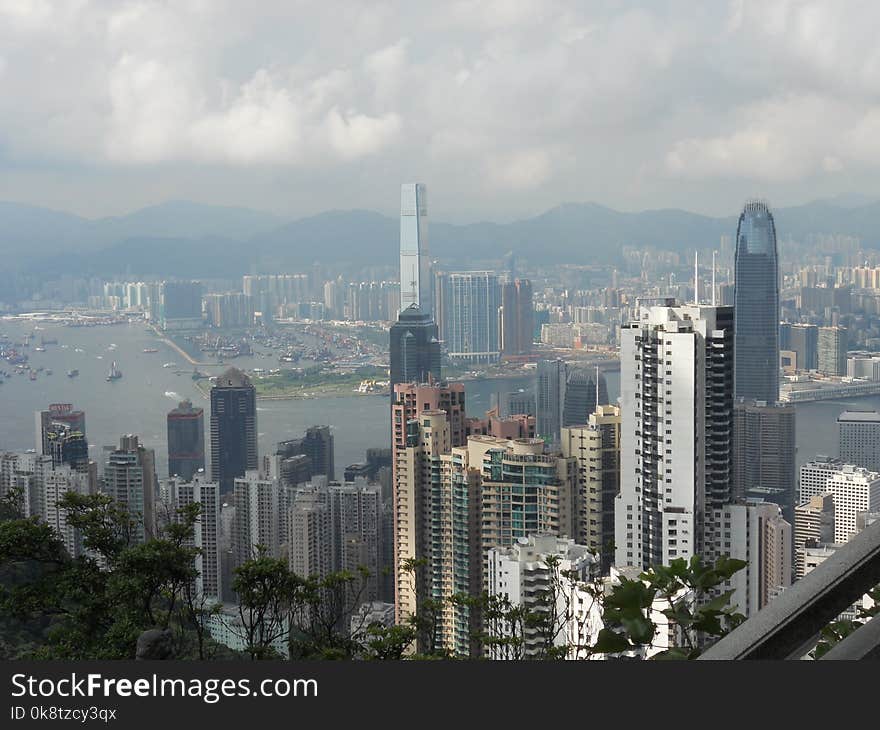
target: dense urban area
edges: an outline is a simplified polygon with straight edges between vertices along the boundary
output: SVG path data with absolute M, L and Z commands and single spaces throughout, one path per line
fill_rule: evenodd
M 546 265 L 536 245 L 516 255 L 498 239 L 497 257 L 478 270 L 457 266 L 429 242 L 427 187 L 406 183 L 401 189 L 398 262 L 364 267 L 318 263 L 284 273 L 247 273 L 238 278 L 26 274 L 0 293 L 0 399 L 8 429 L 0 438 L 2 629 L 0 652 L 6 658 L 240 657 L 574 659 L 691 657 L 774 601 L 870 525 L 880 514 L 880 256 L 857 237 L 820 234 L 796 238 L 778 226 L 767 203 L 750 200 L 727 232 L 693 250 L 631 246 L 622 236 L 618 256 L 610 263 Z M 864 591 L 809 654 L 815 657 L 874 612 L 876 591 Z M 796 414 L 816 401 L 828 406 L 811 418 L 829 441 L 798 432 Z M 280 414 L 313 412 L 315 422 L 294 430 L 285 421 L 261 426 L 270 405 Z M 343 431 L 364 445 L 359 460 L 339 464 Z

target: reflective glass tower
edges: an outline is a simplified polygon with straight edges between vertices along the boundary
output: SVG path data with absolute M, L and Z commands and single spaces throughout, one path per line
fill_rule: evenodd
M 403 311 L 415 304 L 423 314 L 431 314 L 433 301 L 431 289 L 430 263 L 428 250 L 427 229 L 427 208 L 426 185 L 416 183 L 410 183 L 401 185 L 400 254 L 400 310 Z
M 735 257 L 735 342 L 734 346 L 735 366 L 735 394 L 737 398 L 775 403 L 778 399 L 779 387 L 779 297 L 777 244 L 774 219 L 767 205 L 759 201 L 750 201 L 746 205 L 738 223 Z

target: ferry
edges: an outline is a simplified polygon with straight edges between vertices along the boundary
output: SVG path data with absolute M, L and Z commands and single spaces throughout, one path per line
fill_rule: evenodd
M 107 382 L 111 382 L 122 378 L 122 372 L 118 369 L 116 361 L 113 362 L 106 378 Z

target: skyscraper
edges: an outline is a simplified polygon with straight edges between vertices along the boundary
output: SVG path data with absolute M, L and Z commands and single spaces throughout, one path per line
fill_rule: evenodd
M 400 241 L 400 303 L 401 311 L 415 304 L 424 314 L 431 315 L 433 302 L 431 270 L 428 245 L 426 185 L 417 183 L 409 183 L 401 185 Z
M 779 278 L 776 234 L 773 216 L 765 203 L 751 200 L 745 206 L 738 223 L 735 257 L 735 395 L 737 399 L 756 400 L 775 403 L 779 396 Z
M 558 439 L 561 426 L 565 402 L 565 390 L 567 379 L 567 370 L 565 362 L 560 359 L 539 361 L 537 367 L 535 396 L 536 400 L 536 430 L 538 437 L 554 442 Z
M 211 441 L 211 479 L 220 483 L 221 492 L 225 495 L 233 491 L 234 478 L 244 476 L 246 471 L 258 469 L 256 396 L 254 387 L 247 376 L 236 368 L 228 368 L 217 380 L 211 391 L 210 437 Z
M 448 356 L 452 359 L 468 363 L 490 363 L 498 360 L 500 355 L 499 310 L 501 303 L 501 289 L 497 275 L 489 271 L 447 273 L 438 278 L 442 291 L 442 336 Z
M 140 445 L 138 437 L 130 434 L 120 437 L 119 448 L 108 450 L 103 477 L 103 491 L 128 510 L 135 522 L 135 532 L 133 536 L 136 542 L 143 542 L 155 536 L 155 502 L 158 485 L 155 467 L 155 452 Z
M 505 283 L 502 288 L 501 315 L 501 352 L 503 356 L 513 356 L 527 354 L 532 351 L 534 332 L 534 309 L 532 283 L 526 279 L 515 279 Z
M 69 426 L 73 432 L 80 432 L 85 439 L 86 428 L 85 415 L 82 410 L 75 410 L 72 404 L 66 403 L 49 404 L 48 410 L 36 411 L 36 450 L 38 454 L 49 454 L 48 435 L 50 426 L 54 423 L 63 423 Z
M 822 374 L 842 376 L 846 374 L 848 342 L 848 334 L 845 327 L 833 326 L 818 328 L 818 369 Z
M 397 321 L 390 327 L 390 383 L 391 387 L 399 383 L 439 381 L 441 377 L 441 353 L 437 327 L 430 314 L 422 311 L 415 304 L 400 312 Z
M 394 588 L 397 623 L 417 612 L 419 598 L 426 595 L 425 575 L 411 575 L 407 568 L 408 562 L 426 555 L 429 523 L 425 510 L 425 495 L 439 485 L 440 456 L 454 446 L 464 445 L 466 437 L 464 385 L 459 383 L 449 385 L 435 383 L 431 384 L 397 384 L 394 388 L 391 419 L 392 433 L 393 482 L 392 487 L 394 559 Z
M 438 329 L 433 316 L 434 293 L 427 238 L 427 209 L 426 190 L 424 184 L 404 184 L 401 188 L 400 247 L 400 311 L 390 330 L 390 385 L 392 390 L 397 383 L 411 382 L 420 383 L 440 380 L 441 355 Z
M 190 400 L 185 400 L 167 414 L 168 476 L 180 476 L 183 481 L 188 482 L 201 470 L 205 468 L 203 408 L 194 408 Z
M 608 403 L 607 385 L 604 376 L 596 371 L 578 367 L 567 367 L 561 426 L 580 425 L 587 423 L 590 417 L 596 410 L 599 405 Z
M 203 470 L 193 475 L 192 480 L 185 480 L 177 476 L 172 476 L 163 482 L 162 489 L 166 505 L 172 512 L 172 519 L 177 520 L 176 510 L 183 508 L 192 503 L 200 504 L 199 517 L 194 527 L 192 546 L 198 548 L 200 552 L 195 558 L 195 568 L 198 573 L 195 586 L 197 595 L 219 599 L 223 596 L 222 583 L 220 526 L 221 502 L 219 484 L 207 481 Z
M 329 425 L 317 425 L 308 427 L 302 440 L 304 453 L 310 458 L 312 475 L 318 474 L 326 476 L 328 481 L 333 481 L 335 477 L 334 450 L 334 438 Z
M 674 306 L 674 300 L 661 300 L 664 304 L 640 307 L 639 319 L 621 328 L 621 490 L 615 508 L 616 565 L 645 569 L 657 565 L 667 565 L 673 559 L 702 554 L 709 559 L 716 540 L 714 513 L 731 501 L 733 402 L 733 308 L 695 305 Z
M 771 404 L 751 402 L 741 402 L 734 405 L 734 436 L 733 441 L 734 465 L 733 492 L 735 497 L 745 499 L 755 488 L 763 488 L 772 501 L 781 506 L 785 518 L 789 523 L 793 522 L 796 497 L 795 440 L 795 407 L 790 404 Z
M 620 409 L 613 405 L 601 405 L 590 415 L 588 424 L 562 427 L 561 447 L 563 456 L 576 459 L 578 472 L 577 490 L 574 497 L 575 525 L 574 539 L 579 544 L 588 546 L 593 552 L 601 553 L 601 567 L 603 574 L 607 574 L 614 561 L 615 505 L 620 488 L 620 440 L 621 418 Z
M 179 282 L 167 281 L 162 284 L 160 299 L 160 317 L 162 329 L 167 330 L 178 330 L 199 328 L 202 324 L 202 303 L 203 287 L 201 283 L 196 281 L 183 281 Z

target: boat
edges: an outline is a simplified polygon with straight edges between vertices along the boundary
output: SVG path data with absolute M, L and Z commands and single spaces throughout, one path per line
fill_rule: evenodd
M 34 382 L 37 378 L 37 372 L 34 370 L 30 370 L 29 375 L 29 379 Z
M 37 346 L 33 349 L 37 352 L 45 352 L 46 350 L 46 348 L 42 346 Z
M 122 378 L 122 372 L 118 369 L 116 361 L 113 362 L 106 378 L 107 382 L 111 382 Z
M 67 370 L 67 376 L 70 378 L 78 377 L 79 373 L 78 369 Z
M 45 374 L 48 375 L 52 375 L 53 373 L 52 369 L 48 369 L 48 367 L 45 371 Z
M 176 363 L 172 362 L 168 362 L 162 365 L 163 368 L 171 368 L 176 367 Z
M 144 348 L 142 353 L 157 353 L 159 350 L 156 348 Z

